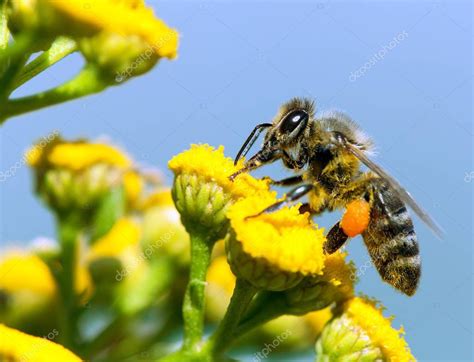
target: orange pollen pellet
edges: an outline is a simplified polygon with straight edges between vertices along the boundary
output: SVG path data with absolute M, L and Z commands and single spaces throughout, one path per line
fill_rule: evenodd
M 356 200 L 349 203 L 346 207 L 346 211 L 343 216 L 340 225 L 346 235 L 350 237 L 353 237 L 358 235 L 365 231 L 368 225 L 370 218 L 370 207 L 369 203 L 363 200 Z

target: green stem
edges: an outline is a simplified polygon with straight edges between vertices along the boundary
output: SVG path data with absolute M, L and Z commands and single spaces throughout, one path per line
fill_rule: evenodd
M 198 348 L 197 344 L 201 341 L 203 333 L 204 321 L 204 310 L 205 288 L 206 277 L 207 271 L 210 261 L 212 250 L 215 240 L 210 240 L 206 237 L 197 233 L 191 233 L 190 237 L 191 241 L 191 261 L 189 282 L 186 289 L 183 304 L 184 334 L 183 350 L 194 350 Z
M 235 338 L 233 334 L 248 306 L 252 299 L 258 291 L 246 281 L 238 277 L 236 283 L 231 300 L 224 317 L 217 329 L 210 339 L 207 346 L 213 355 L 221 355 L 231 344 Z
M 27 33 L 19 36 L 15 40 L 0 51 L 0 107 L 5 108 L 5 103 L 14 89 L 13 84 L 16 77 L 28 60 L 33 51 L 34 44 L 37 39 L 36 35 Z
M 78 344 L 78 326 L 77 322 L 78 316 L 78 311 L 77 298 L 75 290 L 77 256 L 77 252 L 79 245 L 79 238 L 81 230 L 81 222 L 79 216 L 74 215 L 62 216 L 58 218 L 58 226 L 59 238 L 61 245 L 61 261 L 62 269 L 58 277 L 59 281 L 59 288 L 62 299 L 62 306 L 60 335 L 65 346 L 73 350 Z
M 269 321 L 279 317 L 283 315 L 287 314 L 287 307 L 284 299 L 280 297 L 276 297 L 270 300 L 270 299 L 265 297 L 261 300 L 262 302 L 258 308 L 254 308 L 252 315 L 247 318 L 243 321 L 238 326 L 235 330 L 232 337 L 236 339 L 241 337 L 245 334 L 262 325 Z M 264 300 L 268 300 L 265 304 Z
M 8 27 L 7 10 L 7 1 L 5 0 L 0 0 L 0 50 L 1 50 L 5 49 L 8 45 L 8 43 L 10 35 Z
M 63 58 L 77 50 L 77 43 L 71 39 L 64 37 L 60 37 L 54 41 L 51 47 L 25 66 L 16 79 L 14 85 L 15 89 L 56 63 Z
M 0 118 L 0 123 L 11 117 L 16 116 L 64 102 L 102 91 L 109 85 L 102 78 L 99 70 L 92 66 L 86 66 L 76 77 L 62 85 L 47 91 L 30 96 L 15 99 L 8 101 L 4 106 Z

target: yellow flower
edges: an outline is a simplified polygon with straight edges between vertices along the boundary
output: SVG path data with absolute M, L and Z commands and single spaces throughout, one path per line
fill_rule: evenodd
M 48 312 L 54 307 L 58 296 L 54 278 L 47 265 L 37 256 L 18 251 L 12 251 L 6 253 L 0 261 L 0 294 L 5 302 L 1 304 L 0 313 L 0 320 L 12 326 L 23 329 L 33 330 L 46 332 L 48 328 L 54 327 L 54 320 Z
M 309 214 L 300 214 L 298 205 L 290 207 L 286 207 L 274 212 L 260 215 L 256 217 L 248 218 L 257 214 L 276 201 L 275 193 L 269 192 L 262 192 L 257 195 L 240 200 L 230 207 L 228 214 L 231 224 L 231 232 L 228 237 L 226 248 L 229 256 L 232 269 L 236 275 L 242 277 L 256 287 L 275 291 L 288 289 L 296 285 L 306 276 L 314 276 L 322 273 L 325 257 L 323 253 L 322 246 L 325 240 L 322 230 L 312 223 L 309 218 Z
M 345 311 L 350 318 L 367 333 L 373 343 L 381 349 L 386 359 L 394 362 L 409 361 L 415 360 L 406 342 L 402 337 L 404 333 L 403 328 L 399 330 L 392 328 L 391 323 L 394 317 L 385 318 L 382 313 L 382 308 L 375 303 L 369 300 L 360 298 L 354 298 L 347 302 Z
M 63 35 L 76 36 L 80 37 L 105 32 L 116 34 L 126 37 L 136 38 L 153 47 L 153 51 L 160 57 L 174 58 L 176 56 L 178 41 L 178 35 L 176 31 L 170 28 L 162 21 L 154 16 L 153 10 L 145 5 L 143 0 L 69 0 L 65 1 L 45 0 L 37 0 L 39 10 L 42 15 L 43 26 L 48 28 L 48 30 Z
M 103 143 L 94 143 L 83 140 L 66 142 L 56 135 L 43 146 L 35 145 L 26 154 L 26 159 L 35 171 L 36 187 L 39 194 L 55 211 L 68 211 L 73 210 L 84 211 L 85 217 L 90 214 L 106 194 L 114 188 L 123 185 L 129 192 L 129 197 L 133 198 L 139 187 L 136 180 L 132 180 L 132 161 L 127 155 L 117 148 Z
M 318 361 L 330 360 L 341 361 L 356 357 L 361 359 L 374 360 L 384 360 L 396 362 L 416 361 L 403 337 L 403 328 L 396 330 L 391 325 L 392 317 L 387 318 L 383 316 L 381 307 L 371 300 L 355 297 L 346 302 L 342 315 L 332 320 L 325 328 L 320 339 L 317 344 Z
M 47 265 L 38 257 L 34 255 L 17 252 L 13 252 L 5 255 L 2 261 L 0 261 L 0 289 L 10 293 L 26 291 L 36 295 L 40 295 L 51 299 L 56 293 L 56 286 L 55 281 Z
M 105 85 L 121 82 L 131 77 L 142 74 L 148 71 L 162 58 L 174 59 L 177 54 L 179 36 L 177 32 L 155 16 L 152 8 L 145 6 L 144 0 L 10 0 L 10 27 L 16 32 L 27 32 L 35 35 L 35 49 L 46 50 L 58 36 L 64 36 L 75 40 L 79 49 L 86 59 L 87 67 L 100 72 L 93 72 L 96 77 L 95 81 L 101 82 Z
M 224 156 L 224 147 L 220 146 L 217 150 L 206 144 L 204 145 L 192 145 L 190 149 L 172 158 L 169 162 L 168 167 L 176 174 L 192 174 L 197 175 L 210 182 L 214 182 L 222 188 L 227 193 L 231 194 L 233 198 L 238 198 L 251 195 L 259 191 L 268 189 L 268 181 L 258 180 L 247 174 L 242 174 L 233 181 L 229 181 L 229 176 L 242 168 L 245 160 L 241 160 L 235 167 L 232 159 Z
M 79 362 L 82 360 L 60 345 L 51 341 L 46 338 L 42 338 L 29 335 L 1 324 L 0 325 L 0 360 L 5 361 L 18 362 L 25 361 L 48 362 L 52 361 L 73 362 Z M 60 333 L 55 329 L 51 334 L 55 336 Z M 58 333 L 53 333 L 55 331 Z
M 183 223 L 187 229 L 208 235 L 212 234 L 214 239 L 222 238 L 227 230 L 228 222 L 226 215 L 228 207 L 237 199 L 268 189 L 268 181 L 257 180 L 245 173 L 233 181 L 229 181 L 229 176 L 241 167 L 241 163 L 235 167 L 231 158 L 225 158 L 223 146 L 216 150 L 208 145 L 192 145 L 190 149 L 170 159 L 169 166 L 175 175 L 172 192 L 177 209 L 180 213 Z

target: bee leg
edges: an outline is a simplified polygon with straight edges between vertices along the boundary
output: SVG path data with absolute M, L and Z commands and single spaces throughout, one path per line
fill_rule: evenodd
M 293 189 L 287 193 L 283 200 L 279 201 L 268 207 L 259 213 L 255 215 L 247 217 L 246 219 L 256 217 L 260 215 L 265 213 L 269 213 L 275 211 L 279 209 L 285 205 L 302 197 L 309 193 L 315 186 L 312 184 L 303 184 Z
M 298 175 L 279 180 L 274 180 L 269 177 L 264 177 L 263 180 L 269 180 L 271 185 L 280 186 L 290 186 L 302 183 L 303 181 L 303 175 Z
M 323 248 L 326 253 L 331 254 L 338 250 L 347 240 L 350 237 L 354 237 L 362 233 L 367 229 L 370 219 L 370 204 L 363 199 L 357 199 L 347 204 L 345 212 L 341 220 L 335 225 L 331 229 L 326 237 L 327 240 Z
M 300 214 L 303 214 L 307 212 L 313 215 L 317 213 L 311 207 L 309 203 L 304 203 L 300 206 L 299 210 Z
M 337 222 L 331 229 L 326 236 L 326 241 L 323 246 L 324 252 L 327 254 L 332 254 L 342 247 L 349 237 L 348 237 L 340 226 L 340 222 Z

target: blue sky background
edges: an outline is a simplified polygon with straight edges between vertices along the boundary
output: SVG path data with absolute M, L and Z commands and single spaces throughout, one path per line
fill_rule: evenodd
M 396 315 L 395 325 L 404 324 L 407 339 L 416 357 L 423 361 L 442 360 L 472 360 L 472 296 L 473 282 L 472 259 L 472 194 L 474 183 L 472 109 L 472 2 L 439 1 L 401 2 L 309 2 L 271 1 L 230 3 L 214 2 L 147 1 L 168 24 L 179 29 L 182 36 L 178 60 L 164 62 L 147 74 L 101 94 L 10 120 L 1 129 L 1 171 L 6 171 L 21 159 L 23 152 L 36 140 L 58 129 L 67 138 L 107 136 L 131 153 L 139 163 L 160 167 L 171 179 L 166 167 L 167 160 L 193 143 L 204 142 L 214 145 L 224 144 L 228 154 L 233 156 L 255 123 L 269 121 L 281 103 L 294 96 L 307 96 L 315 99 L 319 110 L 338 109 L 347 112 L 375 139 L 378 149 L 377 161 L 387 168 L 443 226 L 447 234 L 443 241 L 437 240 L 419 220 L 415 220 L 423 263 L 423 274 L 419 292 L 409 299 L 382 282 L 373 267 L 363 271 L 358 289 L 384 302 L 389 312 Z M 33 195 L 31 174 L 24 166 L 1 184 L 1 244 L 21 245 L 38 236 L 54 237 L 52 218 Z M 56 85 L 73 76 L 81 66 L 81 57 L 73 55 L 20 90 L 21 95 Z M 357 237 L 349 245 L 350 256 L 362 270 L 369 259 L 361 240 Z M 355 79 L 351 76 L 400 34 L 404 34 L 403 39 Z M 286 172 L 279 164 L 259 171 L 258 175 L 282 176 Z M 330 227 L 338 215 L 329 215 L 316 220 L 321 226 Z

